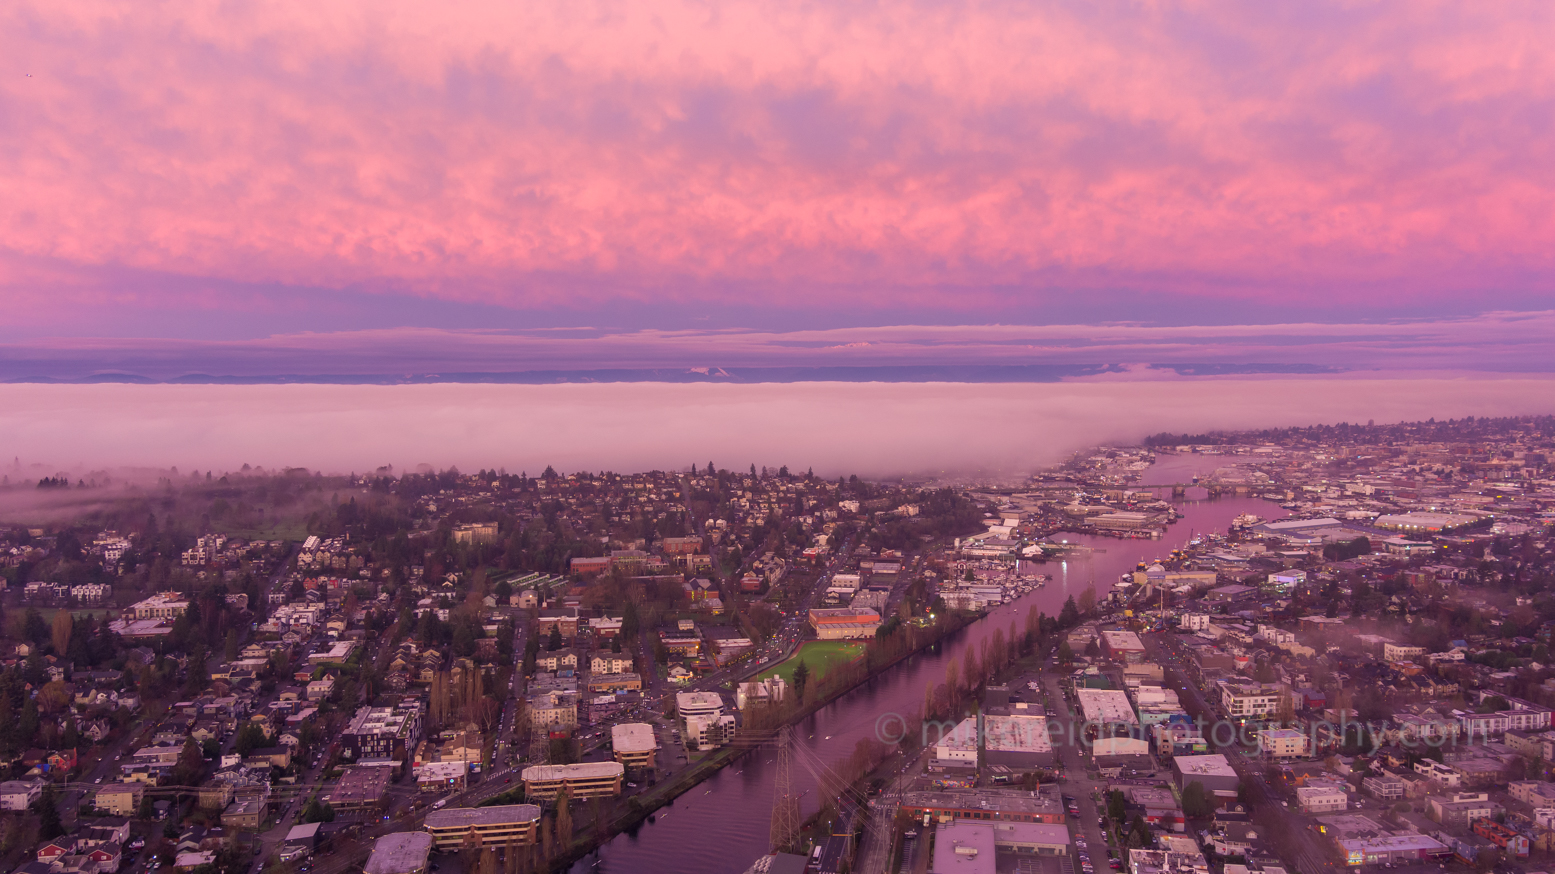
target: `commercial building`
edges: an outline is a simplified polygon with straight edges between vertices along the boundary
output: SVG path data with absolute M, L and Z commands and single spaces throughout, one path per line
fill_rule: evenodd
M 934 872 L 995 872 L 995 854 L 1002 853 L 1018 856 L 1040 856 L 1065 857 L 1069 855 L 1070 839 L 1068 827 L 1061 825 L 1004 822 L 986 823 L 961 820 L 938 825 L 935 834 L 936 849 L 929 871 Z
M 1447 828 L 1463 828 L 1471 826 L 1477 821 L 1483 819 L 1492 819 L 1499 814 L 1504 812 L 1504 807 L 1490 799 L 1489 793 L 1479 792 L 1460 792 L 1445 796 L 1434 796 L 1428 801 L 1427 815 Z
M 1138 724 L 1138 719 L 1126 692 L 1120 690 L 1080 688 L 1074 690 L 1085 721 L 1100 726 L 1134 726 Z
M 566 765 L 538 765 L 525 768 L 521 776 L 527 798 L 549 801 L 554 799 L 565 788 L 573 799 L 590 797 L 620 795 L 625 769 L 621 763 L 612 761 L 581 763 Z
M 925 822 L 948 822 L 960 820 L 1062 824 L 1066 821 L 1060 793 L 1056 784 L 1046 784 L 1034 793 L 1025 791 L 992 789 L 953 791 L 930 791 L 908 792 L 901 797 L 901 810 L 907 815 Z
M 474 808 L 450 808 L 428 812 L 422 826 L 433 839 L 436 849 L 444 851 L 461 848 L 472 833 L 477 844 L 483 845 L 506 846 L 510 841 L 520 846 L 530 846 L 536 844 L 541 811 L 538 806 L 529 804 Z
M 994 831 L 991 825 L 967 822 L 951 822 L 937 827 L 935 834 L 933 855 L 929 867 L 929 874 L 994 874 L 996 867 L 996 848 Z
M 597 692 L 641 691 L 642 687 L 641 676 L 634 672 L 626 672 L 615 674 L 591 674 L 588 680 L 587 689 L 591 692 Z
M 434 843 L 433 836 L 425 832 L 400 832 L 385 835 L 377 839 L 362 874 L 423 874 L 427 871 L 429 859 Z
M 1021 714 L 991 714 L 983 717 L 984 760 L 987 765 L 1029 770 L 1052 765 L 1054 761 L 1053 749 L 1045 716 Z
M 845 607 L 841 608 L 820 608 L 809 610 L 808 619 L 818 638 L 823 640 L 838 639 L 864 639 L 873 638 L 881 623 L 881 616 L 873 609 L 858 607 Z
M 712 749 L 728 744 L 734 740 L 737 729 L 735 718 L 729 714 L 696 716 L 685 719 L 687 745 L 699 749 Z
M 1240 783 L 1237 773 L 1222 753 L 1190 756 L 1177 756 L 1172 761 L 1172 769 L 1179 792 L 1194 782 L 1199 782 L 1216 797 L 1223 800 L 1235 800 Z
M 652 726 L 644 723 L 625 723 L 612 726 L 611 732 L 613 753 L 616 760 L 628 768 L 654 766 L 657 746 L 657 738 Z
M 678 713 L 682 719 L 687 719 L 700 716 L 717 716 L 722 715 L 724 701 L 719 693 L 711 692 L 682 692 L 676 694 L 676 704 Z
M 353 762 L 368 759 L 386 759 L 404 762 L 414 749 L 420 734 L 420 711 L 411 707 L 369 707 L 361 707 L 341 735 L 342 755 Z
M 372 765 L 358 765 L 347 768 L 332 788 L 325 800 L 336 811 L 342 813 L 357 813 L 375 811 L 385 806 L 386 796 L 392 777 L 392 768 Z
M 1341 857 L 1349 867 L 1360 867 L 1364 865 L 1404 864 L 1451 855 L 1451 848 L 1434 838 L 1418 833 L 1390 831 L 1368 816 L 1357 814 L 1322 816 L 1320 820 L 1326 833 L 1333 837 Z
M 1302 786 L 1295 789 L 1299 807 L 1305 814 L 1324 814 L 1347 810 L 1349 799 L 1347 793 L 1338 787 L 1324 785 L 1322 786 Z
M 1114 661 L 1135 664 L 1143 661 L 1145 657 L 1145 646 L 1135 632 L 1116 630 L 1101 631 L 1102 649 L 1105 656 Z

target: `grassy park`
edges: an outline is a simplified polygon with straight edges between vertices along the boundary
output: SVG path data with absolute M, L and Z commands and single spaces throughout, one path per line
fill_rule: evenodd
M 775 675 L 781 676 L 786 683 L 791 683 L 794 670 L 802 660 L 810 670 L 811 682 L 819 682 L 834 666 L 851 662 L 863 654 L 865 646 L 862 642 L 854 641 L 830 640 L 826 641 L 809 641 L 803 644 L 795 655 L 758 675 L 757 679 L 763 679 Z

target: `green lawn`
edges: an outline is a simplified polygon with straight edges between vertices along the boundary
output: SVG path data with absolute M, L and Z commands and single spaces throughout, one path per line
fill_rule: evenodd
M 803 660 L 810 669 L 811 681 L 820 681 L 833 666 L 850 662 L 861 656 L 865 648 L 863 642 L 834 640 L 830 641 L 811 641 L 804 643 L 795 655 L 758 675 L 757 680 L 774 675 L 780 675 L 786 682 L 791 683 L 794 669 Z

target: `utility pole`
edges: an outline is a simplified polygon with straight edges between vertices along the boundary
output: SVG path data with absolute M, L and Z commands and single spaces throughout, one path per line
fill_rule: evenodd
M 771 850 L 775 853 L 785 849 L 795 840 L 800 830 L 799 801 L 794 789 L 792 779 L 792 727 L 785 725 L 779 731 L 770 837 Z

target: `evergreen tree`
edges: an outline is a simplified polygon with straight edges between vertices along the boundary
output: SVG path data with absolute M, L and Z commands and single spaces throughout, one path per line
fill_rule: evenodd
M 794 670 L 792 676 L 792 684 L 794 688 L 795 696 L 796 700 L 802 703 L 804 699 L 804 693 L 810 677 L 810 670 L 805 661 L 801 660 Z
M 37 805 L 40 817 L 39 838 L 43 840 L 50 840 L 65 833 L 58 805 L 57 791 L 52 783 L 45 783 Z

